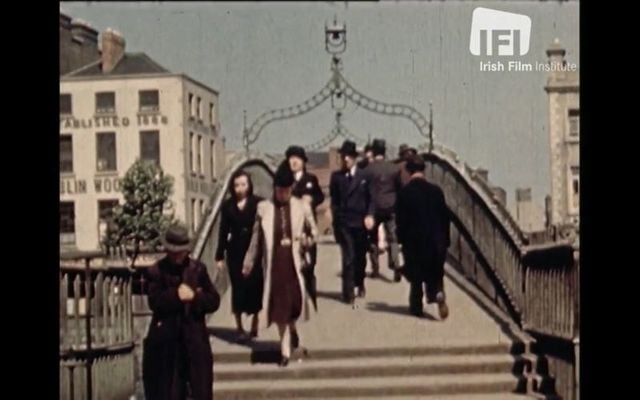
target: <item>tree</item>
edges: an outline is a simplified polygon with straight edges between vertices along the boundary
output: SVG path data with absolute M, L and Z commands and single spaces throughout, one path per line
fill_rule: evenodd
M 165 175 L 161 167 L 155 163 L 138 159 L 128 170 L 123 179 L 121 187 L 124 198 L 124 204 L 115 208 L 113 218 L 108 229 L 104 245 L 117 246 L 124 245 L 131 257 L 131 268 L 133 268 L 136 260 L 142 250 L 157 250 L 161 236 L 174 220 L 173 212 L 169 216 L 165 213 L 171 206 L 169 198 L 173 191 L 173 177 Z

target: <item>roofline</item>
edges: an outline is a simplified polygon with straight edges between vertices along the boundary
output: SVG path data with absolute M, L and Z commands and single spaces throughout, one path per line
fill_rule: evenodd
M 158 73 L 128 74 L 114 75 L 105 75 L 83 76 L 69 76 L 71 73 L 64 75 L 60 78 L 60 82 L 73 82 L 86 81 L 109 80 L 139 79 L 147 79 L 165 77 L 177 77 L 185 79 L 219 96 L 219 91 L 212 88 L 194 79 L 183 73 L 160 72 Z M 89 66 L 85 66 L 81 68 L 86 68 Z

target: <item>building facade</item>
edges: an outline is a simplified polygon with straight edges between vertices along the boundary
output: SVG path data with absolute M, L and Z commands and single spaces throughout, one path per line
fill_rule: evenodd
M 76 19 L 74 19 L 62 13 L 60 14 L 59 41 L 59 48 L 60 54 L 59 63 L 60 75 L 63 75 L 83 66 L 100 58 L 100 52 L 98 48 L 98 32 L 86 22 Z
M 551 186 L 551 200 L 550 221 L 551 225 L 574 224 L 579 224 L 580 184 L 580 165 L 579 154 L 580 132 L 579 79 L 579 71 L 570 71 L 558 70 L 549 73 L 545 90 L 548 94 L 549 104 L 549 131 Z M 557 38 L 547 51 L 550 63 L 566 65 L 565 52 Z
M 100 248 L 113 207 L 123 202 L 120 183 L 129 167 L 139 158 L 157 162 L 165 173 L 174 178 L 171 212 L 195 231 L 208 205 L 213 187 L 224 167 L 224 150 L 218 115 L 219 95 L 217 91 L 182 74 L 171 73 L 143 53 L 125 53 L 125 40 L 116 32 L 108 30 L 102 33 L 101 59 L 60 77 L 60 249 L 94 250 Z

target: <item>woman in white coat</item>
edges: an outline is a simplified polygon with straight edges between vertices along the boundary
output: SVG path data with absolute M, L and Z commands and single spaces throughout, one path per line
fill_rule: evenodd
M 259 203 L 251 241 L 243 263 L 243 275 L 248 276 L 255 264 L 255 258 L 262 254 L 262 263 L 264 274 L 263 309 L 264 317 L 259 319 L 267 322 L 267 327 L 273 323 L 277 325 L 281 343 L 281 367 L 288 364 L 292 348 L 298 348 L 300 340 L 295 322 L 302 316 L 308 321 L 310 312 L 310 299 L 305 287 L 302 269 L 307 267 L 303 253 L 317 240 L 317 229 L 310 204 L 307 201 L 290 196 L 294 182 L 294 176 L 287 163 L 282 163 L 276 172 L 274 180 L 274 200 L 264 200 Z

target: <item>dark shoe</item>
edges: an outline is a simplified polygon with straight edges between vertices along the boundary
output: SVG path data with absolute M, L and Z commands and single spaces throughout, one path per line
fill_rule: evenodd
M 439 314 L 441 320 L 445 320 L 448 316 L 449 314 L 449 310 L 447 305 L 445 301 L 444 293 L 443 292 L 439 292 L 436 298 L 438 306 L 438 310 Z
M 291 336 L 290 341 L 292 350 L 293 349 L 297 349 L 299 346 L 299 337 L 297 333 L 298 332 L 291 332 Z
M 288 366 L 289 362 L 289 358 L 287 357 L 282 356 L 280 361 L 279 364 L 280 367 L 284 367 Z
M 357 297 L 364 298 L 365 298 L 366 294 L 366 290 L 364 286 L 357 288 Z
M 250 338 L 257 338 L 258 336 L 258 332 L 256 331 L 251 331 L 250 334 Z
M 394 282 L 400 282 L 402 279 L 402 275 L 399 269 L 395 269 L 394 272 Z
M 380 278 L 380 274 L 379 271 L 376 270 L 371 273 L 370 278 L 375 279 L 376 279 Z
M 410 308 L 410 314 L 416 317 L 421 318 L 426 317 L 426 316 L 423 310 L 411 310 Z

